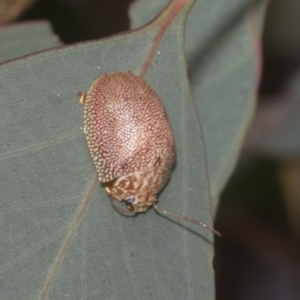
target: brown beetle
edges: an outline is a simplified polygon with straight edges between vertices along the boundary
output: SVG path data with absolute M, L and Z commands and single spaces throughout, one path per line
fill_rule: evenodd
M 176 156 L 175 145 L 171 127 L 163 106 L 157 94 L 152 87 L 139 77 L 129 72 L 125 73 L 113 72 L 102 76 L 95 81 L 89 90 L 85 98 L 84 117 L 84 130 L 89 150 L 98 173 L 99 181 L 105 185 L 108 193 L 114 198 L 120 201 L 124 200 L 130 211 L 135 213 L 145 211 L 157 201 L 157 195 L 168 179 Z
M 84 105 L 84 131 L 91 156 L 97 171 L 99 180 L 105 187 L 115 209 L 124 214 L 129 214 L 114 204 L 114 199 L 125 202 L 130 213 L 133 214 L 146 211 L 151 205 L 160 213 L 167 214 L 202 225 L 218 233 L 206 225 L 194 219 L 167 212 L 156 205 L 158 194 L 169 179 L 176 155 L 175 144 L 171 126 L 161 101 L 154 89 L 141 78 L 129 72 L 111 72 L 99 77 L 92 85 L 87 94 L 82 94 L 80 102 Z

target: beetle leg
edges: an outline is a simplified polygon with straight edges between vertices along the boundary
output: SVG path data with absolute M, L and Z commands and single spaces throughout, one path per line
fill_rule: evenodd
M 79 100 L 80 104 L 84 105 L 86 102 L 86 98 L 87 94 L 82 92 L 78 92 L 78 94 L 76 95 L 80 96 Z
M 115 203 L 115 201 L 117 201 L 113 196 L 109 195 L 109 197 L 111 204 L 116 211 L 121 214 L 127 216 L 134 216 L 135 214 L 135 212 L 132 212 L 124 210 L 118 207 Z

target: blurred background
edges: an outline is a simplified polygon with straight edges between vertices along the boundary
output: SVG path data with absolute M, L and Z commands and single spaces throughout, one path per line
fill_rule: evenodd
M 216 238 L 214 266 L 216 273 L 216 300 L 296 300 L 300 298 L 300 86 L 300 0 L 272 0 L 268 6 L 263 35 L 263 73 L 259 91 L 257 112 L 246 138 L 244 147 L 235 171 L 231 177 L 227 186 L 222 194 L 215 222 L 216 228 L 224 234 L 223 238 Z M 54 31 L 65 44 L 105 37 L 129 29 L 129 21 L 127 13 L 131 0 L 112 0 L 108 1 L 86 0 L 14 0 L 0 0 L 0 23 L 5 23 L 45 19 L 50 21 Z

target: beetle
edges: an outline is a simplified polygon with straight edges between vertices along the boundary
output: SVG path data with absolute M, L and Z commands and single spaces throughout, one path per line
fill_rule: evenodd
M 158 195 L 169 179 L 176 156 L 175 142 L 171 126 L 165 110 L 158 94 L 146 81 L 130 72 L 109 72 L 96 79 L 86 94 L 82 92 L 80 101 L 84 106 L 84 131 L 88 148 L 97 171 L 99 180 L 105 188 L 115 209 L 121 213 L 128 215 L 144 212 L 152 206 L 160 213 L 168 214 L 203 226 L 217 233 L 214 229 L 196 220 L 169 212 L 157 206 Z M 128 212 L 121 209 L 114 204 L 114 200 L 125 202 Z

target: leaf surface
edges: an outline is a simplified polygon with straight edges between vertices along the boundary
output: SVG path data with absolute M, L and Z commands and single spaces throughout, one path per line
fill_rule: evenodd
M 96 173 L 87 148 L 82 128 L 83 120 L 83 109 L 79 103 L 77 93 L 86 90 L 98 76 L 111 71 L 130 71 L 142 75 L 155 88 L 162 99 L 173 128 L 177 147 L 177 161 L 169 183 L 159 196 L 159 205 L 165 209 L 193 217 L 211 225 L 208 179 L 206 173 L 204 147 L 198 117 L 190 94 L 183 51 L 183 37 L 184 21 L 193 1 L 179 0 L 171 3 L 155 22 L 134 32 L 99 41 L 79 44 L 43 52 L 0 65 L 0 213 L 0 273 L 1 299 L 185 299 L 214 299 L 213 273 L 211 265 L 213 245 L 211 233 L 193 225 L 159 216 L 152 210 L 131 218 L 120 215 L 112 209 L 106 194 L 95 179 Z
M 253 114 L 255 106 L 255 99 L 260 76 L 260 49 L 259 42 L 266 1 L 228 1 L 219 0 L 211 2 L 197 0 L 189 16 L 186 25 L 185 49 L 187 60 L 189 77 L 193 96 L 202 127 L 205 143 L 212 199 L 216 208 L 217 200 L 234 167 L 241 148 L 246 131 Z M 142 0 L 132 6 L 131 14 L 132 28 L 137 28 L 152 19 L 155 15 L 168 1 L 154 0 L 150 1 Z
M 0 63 L 8 60 L 13 59 L 39 51 L 61 46 L 61 44 L 57 37 L 53 33 L 49 23 L 44 21 L 37 22 L 33 22 L 19 23 L 16 25 L 5 26 L 0 29 Z

